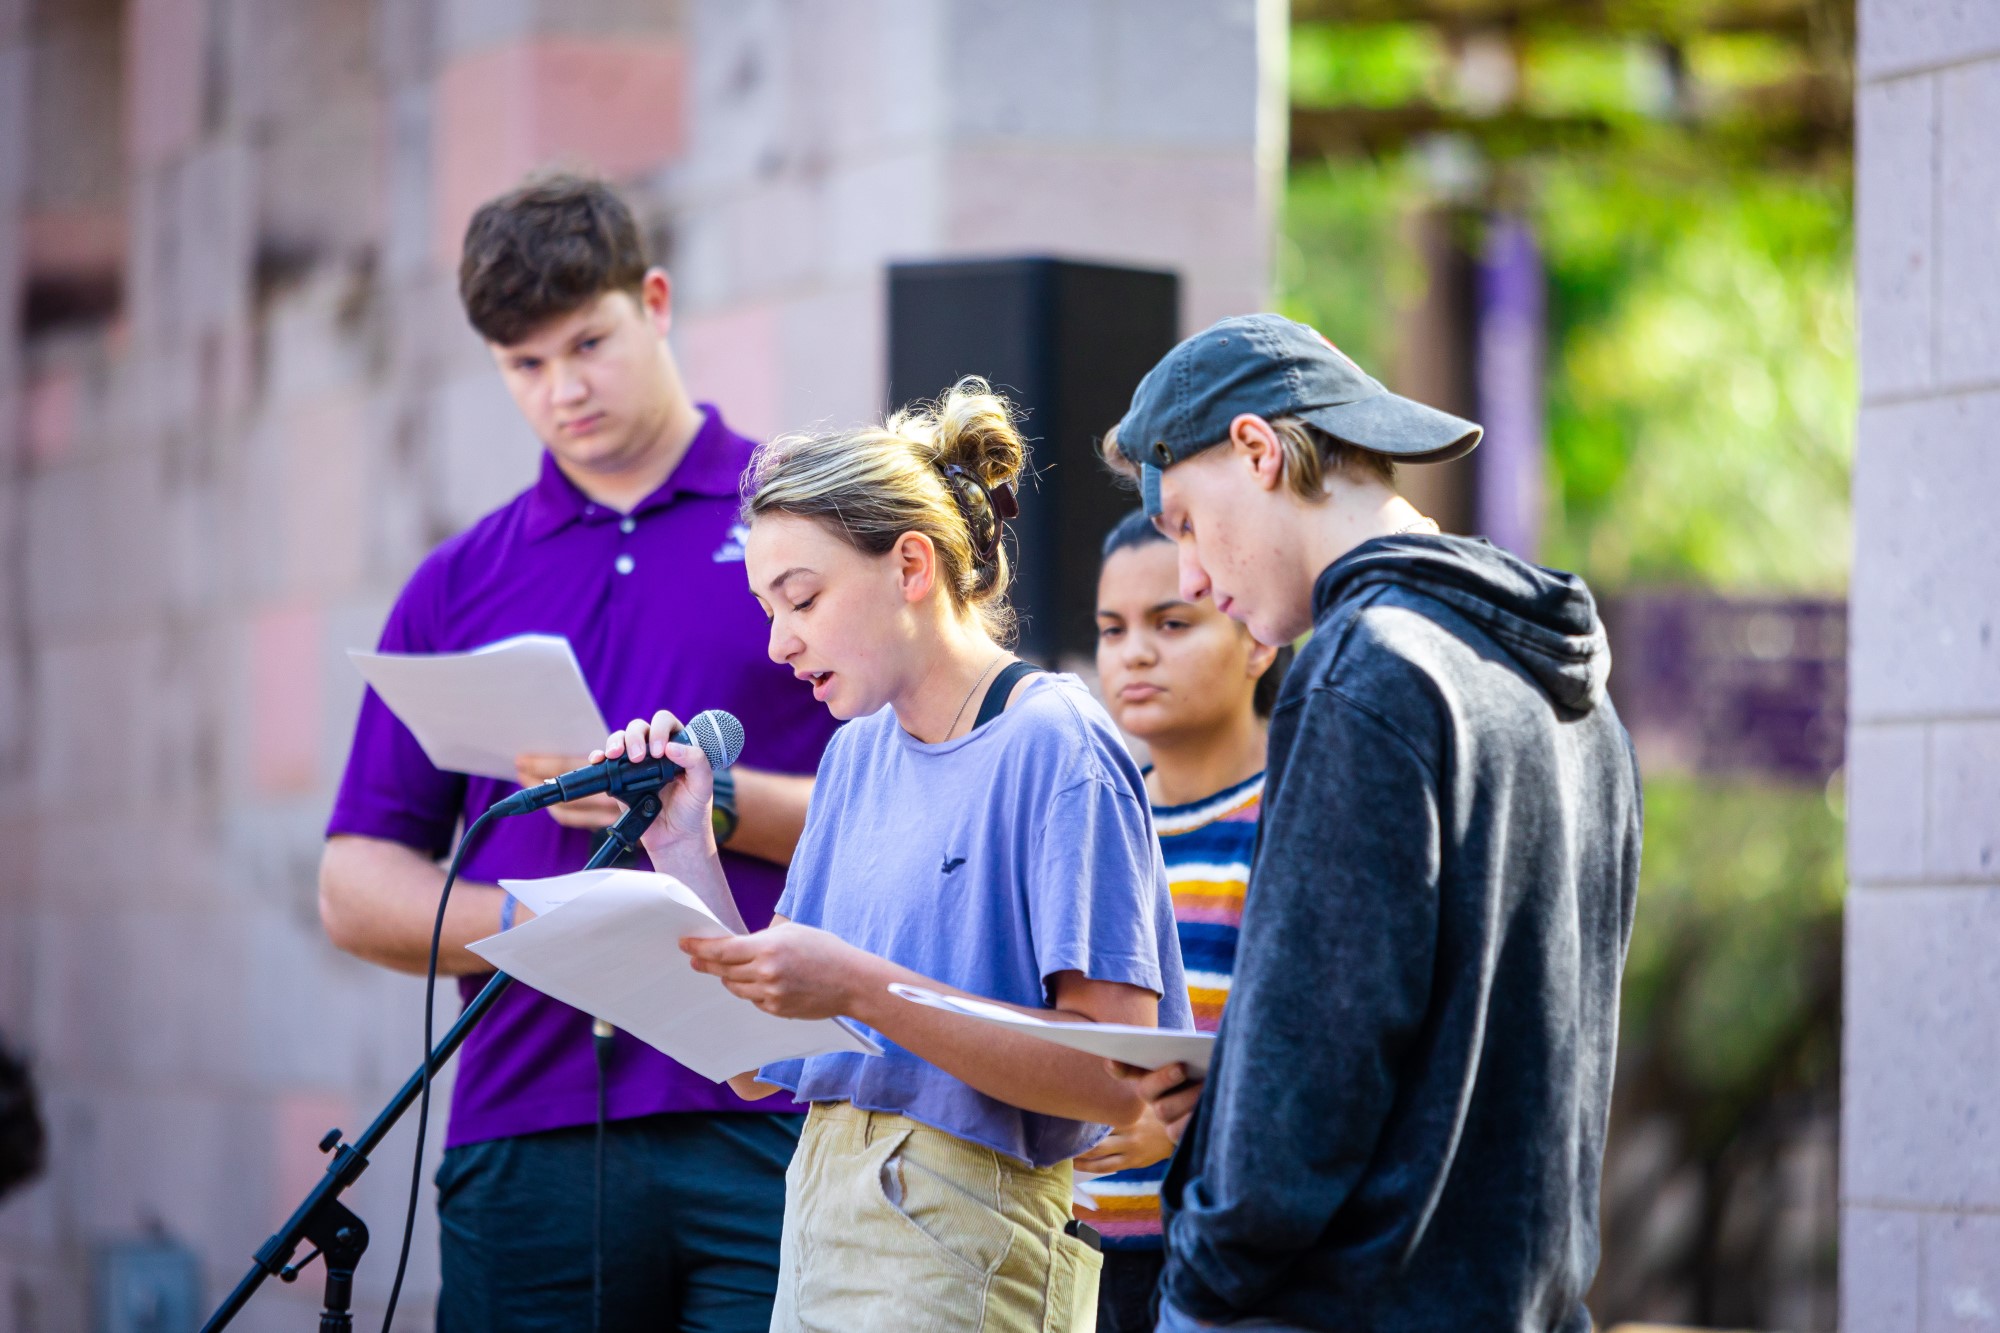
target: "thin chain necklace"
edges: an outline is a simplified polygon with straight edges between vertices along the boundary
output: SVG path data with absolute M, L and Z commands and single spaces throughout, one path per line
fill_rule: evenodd
M 944 740 L 951 739 L 967 705 L 980 685 L 1007 654 L 1003 651 L 992 660 L 973 683 L 955 714 Z

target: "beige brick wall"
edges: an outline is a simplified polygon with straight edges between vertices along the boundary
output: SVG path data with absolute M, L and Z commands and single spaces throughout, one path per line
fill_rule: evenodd
M 1843 1123 L 1842 1326 L 1852 1333 L 1926 1333 L 2000 1325 L 2000 932 L 2000 524 L 1991 509 L 2000 481 L 1994 422 L 2000 410 L 2000 5 L 1959 0 L 1863 0 L 1860 10 L 1857 254 L 1863 395 L 1854 486 L 1856 550 L 1852 590 L 1847 986 Z

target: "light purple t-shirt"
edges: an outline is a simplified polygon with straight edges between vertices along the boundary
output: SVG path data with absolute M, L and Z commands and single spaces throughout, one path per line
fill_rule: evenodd
M 1160 994 L 1159 1026 L 1193 1029 L 1166 875 L 1141 775 L 1104 710 L 1075 676 L 1035 675 L 1002 715 L 956 740 L 928 745 L 907 734 L 890 708 L 844 726 L 827 750 L 778 913 L 972 994 L 1022 1006 L 1046 1007 L 1051 976 L 1072 969 L 1090 978 L 1141 986 Z M 846 1100 L 866 1109 L 895 1112 L 1040 1167 L 1073 1157 L 1103 1136 L 1104 1127 L 1023 1111 L 989 1097 L 884 1039 L 884 1057 L 835 1054 L 768 1065 L 760 1075 L 809 1101 Z
M 787 773 L 812 773 L 835 723 L 802 682 L 767 656 L 768 627 L 745 579 L 737 485 L 754 446 L 705 406 L 705 420 L 680 464 L 663 484 L 625 516 L 593 503 L 545 456 L 537 484 L 432 552 L 410 579 L 385 623 L 379 646 L 394 652 L 460 652 L 529 631 L 567 636 L 606 720 L 614 726 L 667 707 L 684 719 L 710 707 L 731 710 L 746 724 L 742 764 Z M 587 1015 L 516 983 L 472 1030 L 460 1054 L 447 1143 L 452 1146 L 593 1122 L 597 1079 Z M 371 691 L 363 701 L 350 758 L 326 831 L 394 840 L 434 856 L 449 848 L 456 827 L 515 789 L 514 784 L 444 772 L 432 766 L 409 732 Z M 614 1120 L 670 1111 L 797 1111 L 781 1101 L 748 1102 L 620 1032 L 608 1079 L 608 1110 Z M 591 835 L 562 827 L 545 811 L 495 822 L 469 854 L 462 874 L 473 882 L 558 875 L 582 868 L 590 852 Z M 783 885 L 783 869 L 766 861 L 724 854 L 742 916 L 753 928 L 766 923 Z M 410 1064 L 416 1064 L 417 1012 L 409 1011 Z M 469 998 L 487 978 L 461 978 L 461 994 Z

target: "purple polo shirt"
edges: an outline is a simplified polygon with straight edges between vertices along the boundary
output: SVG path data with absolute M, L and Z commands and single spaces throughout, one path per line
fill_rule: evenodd
M 545 455 L 537 484 L 433 552 L 409 580 L 382 630 L 382 651 L 454 653 L 531 631 L 567 637 L 607 721 L 614 727 L 666 707 L 684 719 L 706 708 L 726 708 L 746 725 L 742 764 L 792 774 L 814 774 L 835 722 L 806 685 L 767 657 L 768 626 L 745 581 L 737 485 L 754 445 L 728 428 L 714 407 L 704 404 L 705 421 L 675 472 L 627 516 L 591 502 Z M 447 1146 L 595 1122 L 596 1076 L 588 1016 L 517 982 L 473 1029 L 460 1052 Z M 439 770 L 371 689 L 363 700 L 352 751 L 326 832 L 384 838 L 439 856 L 450 847 L 456 830 L 516 785 Z M 750 1103 L 620 1032 L 608 1084 L 609 1115 L 795 1109 L 781 1102 Z M 491 824 L 468 857 L 461 874 L 473 882 L 557 875 L 581 868 L 589 855 L 591 837 L 539 812 Z M 743 916 L 752 929 L 767 925 L 785 881 L 782 867 L 725 852 L 724 863 Z M 461 996 L 469 1000 L 486 978 L 460 979 Z

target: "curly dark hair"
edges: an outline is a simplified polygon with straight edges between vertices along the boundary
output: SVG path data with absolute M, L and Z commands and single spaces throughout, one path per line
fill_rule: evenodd
M 649 264 L 634 215 L 623 199 L 603 181 L 570 174 L 541 175 L 480 207 L 468 224 L 459 271 L 460 295 L 471 325 L 489 342 L 505 346 L 517 343 L 551 320 L 574 312 L 611 290 L 639 294 Z

